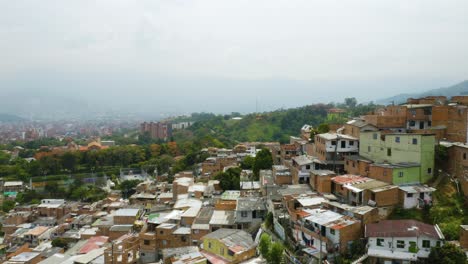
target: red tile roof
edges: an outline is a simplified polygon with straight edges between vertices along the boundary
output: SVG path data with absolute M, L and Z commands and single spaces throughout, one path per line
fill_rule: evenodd
M 107 242 L 109 238 L 105 236 L 96 236 L 91 238 L 83 245 L 83 246 L 78 253 L 81 254 L 86 254 L 91 251 L 95 249 L 97 249 L 101 247 Z
M 336 176 L 330 179 L 333 181 L 333 182 L 341 184 L 351 184 L 361 182 L 365 182 L 371 180 L 370 178 L 364 177 L 358 175 L 346 174 L 347 175 Z

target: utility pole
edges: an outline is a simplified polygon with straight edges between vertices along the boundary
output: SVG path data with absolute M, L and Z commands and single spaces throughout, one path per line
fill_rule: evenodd
M 320 245 L 319 249 L 320 247 L 319 252 L 319 264 L 323 263 L 322 262 L 322 239 L 320 231 L 320 229 L 318 229 L 319 241 Z
M 336 134 L 335 149 L 333 161 L 333 170 L 336 174 L 337 173 L 336 168 L 336 161 L 338 153 L 337 147 L 338 149 L 339 139 L 340 139 L 339 134 Z

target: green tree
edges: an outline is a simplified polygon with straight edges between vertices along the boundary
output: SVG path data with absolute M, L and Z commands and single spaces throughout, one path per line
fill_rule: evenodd
M 2 211 L 4 212 L 8 212 L 14 208 L 16 204 L 16 202 L 11 200 L 4 200 L 2 206 Z
M 218 174 L 215 178 L 220 181 L 220 187 L 224 190 L 239 190 L 240 188 L 240 178 L 241 168 L 237 167 L 235 168 L 229 168 L 226 172 L 222 172 Z
M 353 97 L 349 98 L 345 98 L 345 104 L 348 108 L 352 108 L 356 107 L 357 103 L 357 99 Z
M 280 264 L 282 260 L 283 256 L 284 248 L 282 244 L 278 242 L 274 242 L 276 243 L 273 243 L 270 249 L 267 260 L 269 264 Z
M 65 192 L 65 191 L 60 188 L 57 182 L 49 182 L 45 185 L 44 189 L 45 193 L 47 193 L 49 197 L 54 198 L 65 198 L 66 193 Z
M 271 243 L 271 239 L 269 235 L 265 233 L 264 232 L 261 236 L 259 244 L 259 248 L 260 254 L 264 257 L 262 258 L 268 259 L 269 254 L 270 250 Z
M 9 163 L 11 156 L 7 153 L 3 151 L 0 151 L 0 165 L 5 165 Z
M 65 239 L 61 238 L 54 238 L 56 239 L 52 240 L 52 243 L 51 243 L 53 247 L 66 248 L 68 247 L 68 243 Z
M 254 161 L 253 168 L 253 172 L 254 176 L 258 181 L 260 170 L 271 169 L 273 165 L 273 161 L 271 152 L 267 149 L 263 147 L 257 154 Z
M 137 185 L 141 183 L 141 181 L 139 180 L 126 180 L 122 182 L 121 182 L 118 187 L 121 190 L 125 197 L 123 198 L 127 198 L 136 192 L 135 188 L 136 188 Z
M 241 168 L 247 170 L 251 170 L 253 167 L 255 160 L 255 158 L 251 156 L 246 156 L 242 162 L 241 163 Z
M 79 160 L 78 156 L 76 153 L 69 151 L 65 153 L 60 157 L 61 165 L 64 169 L 66 169 L 70 171 L 75 171 L 77 164 L 78 166 Z
M 449 264 L 464 264 L 468 263 L 465 253 L 458 247 L 453 244 L 449 243 L 445 243 L 442 247 L 435 247 L 431 248 L 431 252 L 430 252 L 428 260 L 427 260 L 429 264 L 436 264 L 440 263 Z
M 319 125 L 317 129 L 317 133 L 320 134 L 329 132 L 330 129 L 328 124 L 324 123 L 323 123 Z
M 273 214 L 270 212 L 268 212 L 268 213 L 265 220 L 265 224 L 267 228 L 271 228 L 273 225 Z

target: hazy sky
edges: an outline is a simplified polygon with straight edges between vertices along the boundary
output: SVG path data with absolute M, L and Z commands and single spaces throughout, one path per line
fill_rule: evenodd
M 302 1 L 208 0 L 199 1 L 181 0 L 136 0 L 132 1 L 110 0 L 89 1 L 85 0 L 0 0 L 0 91 L 45 91 L 58 90 L 89 101 L 93 93 L 101 103 L 104 95 L 116 95 L 115 103 L 127 102 L 127 106 L 154 111 L 168 108 L 172 111 L 236 111 L 254 111 L 255 98 L 259 98 L 266 110 L 287 106 L 301 105 L 319 100 L 341 101 L 343 97 L 355 95 L 360 100 L 371 100 L 403 92 L 419 91 L 451 85 L 468 78 L 468 1 L 392 0 L 363 0 L 359 1 L 309 0 Z M 138 102 L 135 92 L 143 96 Z

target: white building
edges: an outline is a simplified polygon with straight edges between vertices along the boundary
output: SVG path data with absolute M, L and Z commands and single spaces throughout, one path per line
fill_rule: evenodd
M 340 152 L 338 153 L 347 152 L 358 152 L 359 150 L 359 139 L 348 135 L 333 133 L 326 133 L 322 134 L 317 135 L 325 141 L 325 146 L 326 152 Z
M 416 208 L 422 208 L 426 205 L 432 205 L 432 192 L 436 191 L 436 189 L 428 186 L 422 185 L 409 185 L 407 186 L 400 186 L 399 189 L 400 193 L 400 197 L 403 202 L 403 206 L 405 209 Z
M 444 237 L 441 231 L 437 225 L 430 225 L 414 220 L 385 220 L 378 223 L 371 224 L 367 224 L 365 230 L 365 236 L 368 240 L 368 257 L 380 262 L 378 263 L 408 263 L 416 261 L 421 258 L 428 258 L 431 247 L 441 246 L 444 241 Z

